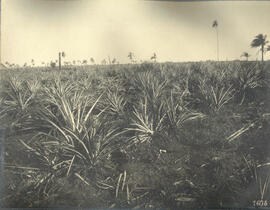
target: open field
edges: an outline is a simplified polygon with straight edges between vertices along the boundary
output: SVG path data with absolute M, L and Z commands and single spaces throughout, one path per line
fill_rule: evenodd
M 32 68 L 5 70 L 1 72 L 1 90 L 0 105 L 1 129 L 4 136 L 4 165 L 3 170 L 4 186 L 1 201 L 3 207 L 61 207 L 65 206 L 115 208 L 183 208 L 249 206 L 270 206 L 269 174 L 270 162 L 270 125 L 270 82 L 270 62 L 237 61 L 232 62 L 162 63 L 151 63 L 127 65 L 109 65 L 57 70 Z

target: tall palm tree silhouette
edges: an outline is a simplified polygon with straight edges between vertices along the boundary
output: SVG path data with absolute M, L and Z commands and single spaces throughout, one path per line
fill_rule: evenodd
M 212 26 L 212 27 L 216 29 L 217 43 L 217 59 L 219 62 L 219 44 L 218 29 L 218 24 L 217 20 L 214 20 Z
M 259 34 L 253 39 L 253 41 L 251 43 L 251 47 L 254 48 L 260 47 L 260 49 L 262 56 L 262 62 L 264 61 L 265 45 L 269 42 L 265 39 L 267 39 L 267 35 Z

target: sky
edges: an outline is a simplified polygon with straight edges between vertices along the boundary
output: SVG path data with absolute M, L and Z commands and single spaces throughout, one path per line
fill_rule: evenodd
M 245 51 L 251 54 L 250 60 L 261 59 L 258 50 L 250 47 L 251 40 L 260 33 L 268 35 L 270 41 L 270 1 L 194 1 L 190 2 L 145 0 L 2 0 L 1 50 L 2 62 L 20 64 L 29 63 L 34 58 L 36 65 L 58 59 L 58 52 L 66 52 L 65 61 L 81 60 L 85 59 L 89 61 L 92 56 L 98 64 L 104 59 L 115 58 L 121 63 L 129 63 L 128 53 L 133 51 L 135 60 L 140 61 L 150 60 L 151 56 L 156 53 L 158 62 L 174 61 L 172 62 L 217 60 L 217 42 L 216 29 L 211 27 L 214 20 L 218 20 L 219 48 L 219 60 L 226 60 L 240 59 L 241 54 Z M 270 51 L 265 58 L 270 60 Z

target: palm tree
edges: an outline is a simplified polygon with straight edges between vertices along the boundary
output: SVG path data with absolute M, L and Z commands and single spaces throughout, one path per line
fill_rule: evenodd
M 107 63 L 106 59 L 103 59 L 101 62 L 102 65 L 106 65 Z
M 217 20 L 214 20 L 212 26 L 212 27 L 216 29 L 217 41 L 217 59 L 219 62 L 219 46 L 218 31 L 218 24 Z
M 94 58 L 91 57 L 90 60 L 90 61 L 93 65 L 95 62 Z
M 85 58 L 82 63 L 83 65 L 87 65 L 88 62 Z
M 59 70 L 61 70 L 61 59 L 63 56 L 63 59 L 66 55 L 65 52 L 59 52 Z
M 152 57 L 151 55 L 151 60 L 154 60 L 155 63 L 156 61 L 157 56 L 155 52 Z
M 31 61 L 33 67 L 34 65 L 35 67 L 35 62 L 33 58 Z
M 262 62 L 264 61 L 265 45 L 269 42 L 266 40 L 267 36 L 268 35 L 258 34 L 253 40 L 251 43 L 251 47 L 253 48 L 258 47 L 260 47 L 260 49 L 262 56 Z
M 112 64 L 116 64 L 116 60 L 115 57 L 112 61 Z
M 55 68 L 56 66 L 56 62 L 52 61 L 50 63 L 51 68 Z
M 131 63 L 133 63 L 134 53 L 130 52 L 129 51 L 128 57 L 131 61 Z
M 241 56 L 241 57 L 245 57 L 248 62 L 248 59 L 251 55 L 249 53 L 245 52 L 243 52 Z
M 109 55 L 108 58 L 108 62 L 111 66 L 111 60 Z

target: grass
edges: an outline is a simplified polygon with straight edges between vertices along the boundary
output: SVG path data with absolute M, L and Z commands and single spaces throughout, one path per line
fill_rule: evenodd
M 4 140 L 5 150 L 5 160 L 4 175 L 7 180 L 4 187 L 4 195 L 1 199 L 2 207 L 62 207 L 67 206 L 101 208 L 171 208 L 169 209 L 235 206 L 251 206 L 254 199 L 267 199 L 269 195 L 269 176 L 264 175 L 269 171 L 269 143 L 268 139 L 269 129 L 269 105 L 268 65 L 263 66 L 255 62 L 199 62 L 195 63 L 183 63 L 118 65 L 86 67 L 82 69 L 65 69 L 61 71 L 46 69 L 28 69 L 6 70 L 1 73 L 0 117 L 6 136 Z M 256 189 L 248 194 L 242 193 L 254 185 Z M 257 175 L 251 169 L 252 162 Z

